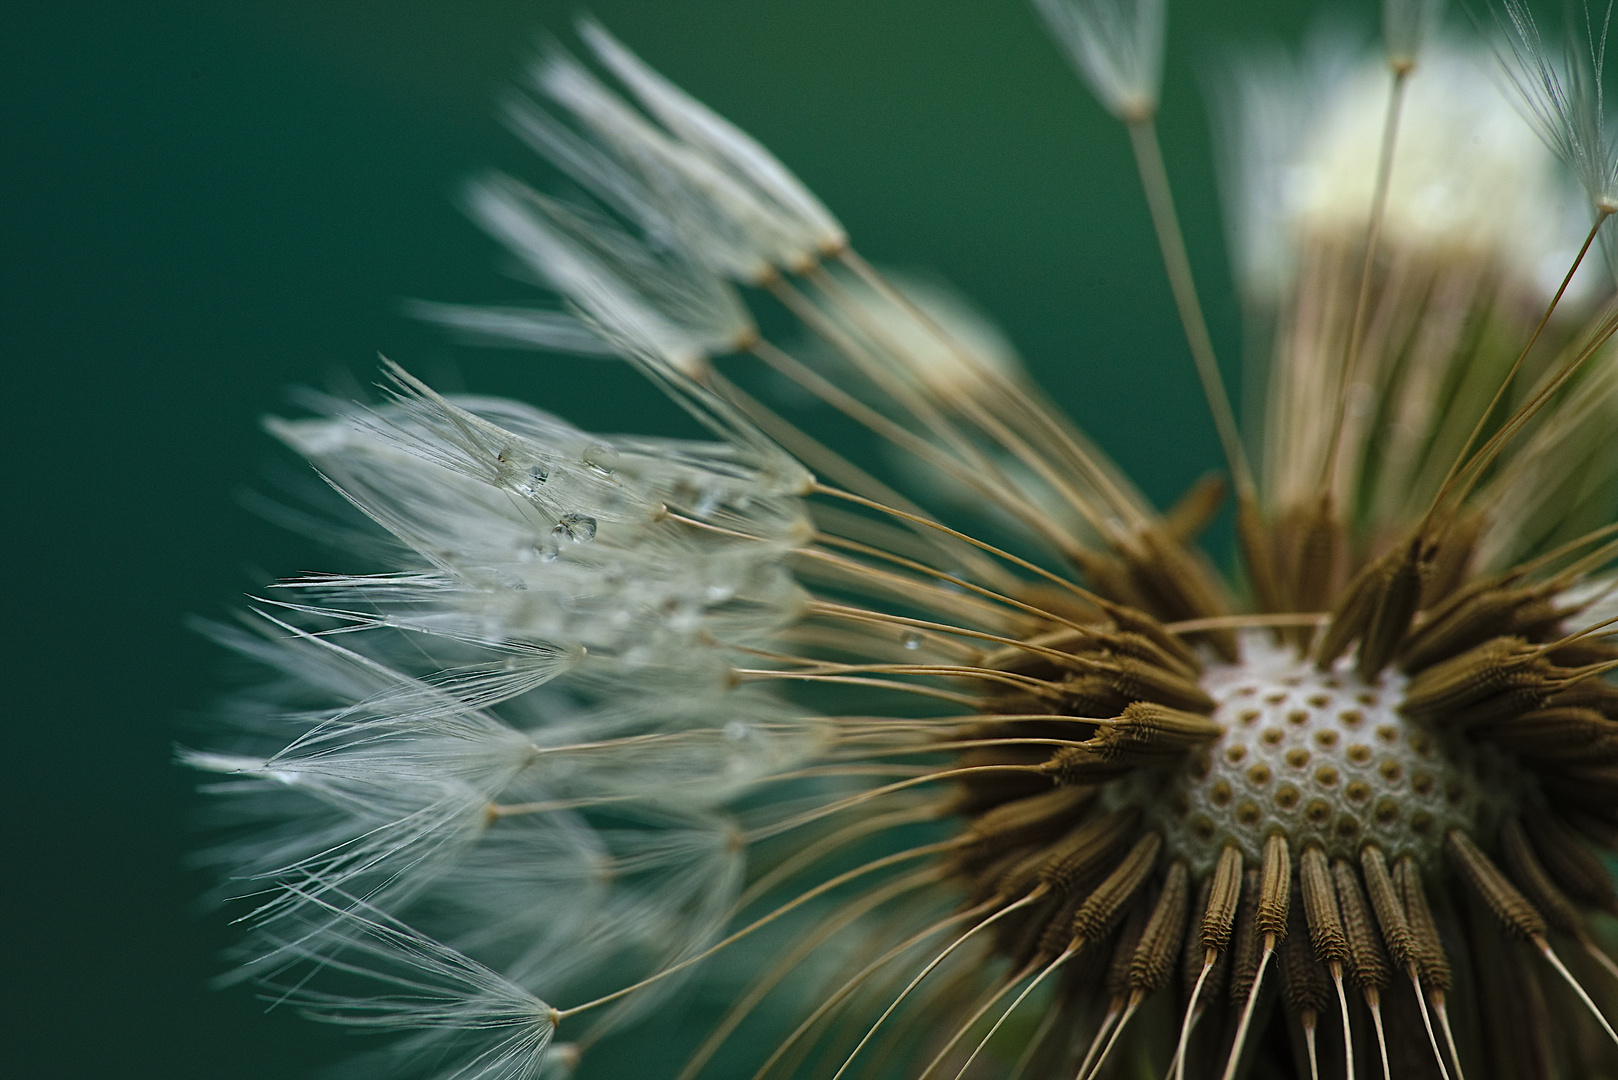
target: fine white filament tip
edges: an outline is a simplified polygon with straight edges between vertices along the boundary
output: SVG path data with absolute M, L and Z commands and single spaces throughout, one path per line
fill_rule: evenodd
M 1119 999 L 1114 999 L 1097 1030 L 1075 1075 L 1076 1079 L 1084 1077 L 1095 1060 L 1103 1045 L 1107 1045 L 1107 1036 L 1114 1024 L 1122 1014 L 1124 1006 L 1119 1004 Z
M 1340 965 L 1334 963 L 1332 974 L 1339 1003 L 1343 1035 L 1345 1043 L 1345 1080 L 1354 1080 L 1355 1075 L 1353 1047 L 1353 1040 L 1348 1003 Z
M 1186 1007 L 1175 1052 L 1167 1080 L 1183 1075 L 1184 1061 L 1190 1036 L 1196 1020 L 1199 1015 L 1198 1002 L 1207 978 L 1214 965 L 1216 959 L 1211 952 L 1204 962 Z
M 1446 1043 L 1457 1080 L 1465 1080 L 1443 993 L 1435 990 L 1430 996 L 1430 1006 L 1437 1013 L 1440 1027 L 1444 1034 Z
M 1566 967 L 1545 939 L 1541 938 L 1534 941 L 1535 946 L 1573 990 L 1580 1000 L 1614 1043 L 1618 1045 L 1618 1034 L 1582 985 Z
M 1268 934 L 1265 939 L 1263 952 L 1251 987 L 1248 993 L 1241 1018 L 1223 1076 L 1223 1080 L 1234 1080 L 1262 986 L 1264 976 L 1269 963 L 1275 952 L 1275 939 L 1273 934 Z
M 1317 1047 L 1317 1037 L 1316 1024 L 1312 1017 L 1303 1027 L 1306 1043 L 1306 1047 L 1311 1080 L 1319 1080 L 1319 1073 Z
M 1442 1080 L 1449 1080 L 1449 1073 L 1444 1061 L 1443 1055 L 1439 1047 L 1426 997 L 1422 991 L 1416 969 L 1412 966 L 1409 973 L 1413 990 L 1419 1006 L 1429 1040 L 1431 1050 Z
M 1081 1068 L 1076 1080 L 1094 1080 L 1104 1066 L 1121 1035 L 1138 1008 L 1143 997 L 1138 992 L 1130 1000 L 1125 1011 L 1114 1028 L 1104 1047 L 1088 1073 Z
M 1367 998 L 1367 1005 L 1372 1016 L 1381 1062 L 1383 1080 L 1392 1080 L 1388 1054 L 1386 1036 L 1381 1013 L 1379 1001 Z
M 1069 960 L 1077 951 L 1077 947 L 1070 947 L 1055 959 L 1028 984 L 1002 1013 L 973 1050 L 956 1074 L 954 1080 L 961 1080 L 976 1058 L 1005 1022 L 1021 1004 L 1046 978 Z

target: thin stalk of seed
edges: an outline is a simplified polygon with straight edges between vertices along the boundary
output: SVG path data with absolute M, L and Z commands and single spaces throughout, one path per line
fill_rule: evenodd
M 909 313 L 916 322 L 926 328 L 938 342 L 951 350 L 959 358 L 972 362 L 972 358 L 963 351 L 959 343 L 927 312 L 850 247 L 837 254 L 840 261 L 867 285 L 897 307 Z M 1031 416 L 1038 420 L 1067 452 L 1076 459 L 1091 464 L 1089 472 L 1115 505 L 1126 509 L 1132 501 L 1116 489 L 1107 470 L 1094 464 L 1076 437 L 1063 430 L 1059 418 L 1030 398 L 1026 390 L 1016 386 L 1008 386 Z
M 1091 628 L 1056 613 L 1030 604 L 914 559 L 822 528 L 810 539 L 815 546 L 800 546 L 792 551 L 799 557 L 817 559 L 853 573 L 865 574 L 893 591 L 910 595 L 919 588 L 915 580 L 880 570 L 865 563 L 832 555 L 818 547 L 836 547 L 895 565 L 1006 607 L 1015 609 L 1041 623 L 1046 622 L 1087 633 Z M 928 521 L 924 516 L 910 515 L 899 520 L 906 524 Z M 1008 587 L 1020 584 L 1012 581 Z
M 1001 1014 L 969 1055 L 953 1079 L 961 1080 L 978 1055 L 1006 1021 L 1029 995 L 1051 974 L 1057 970 L 1079 951 L 1078 947 L 1070 947 L 1037 974 Z M 934 1066 L 930 1065 L 920 1076 L 924 1079 Z
M 948 945 L 915 975 L 896 998 L 871 1026 L 831 1079 L 838 1080 L 883 1024 L 924 979 L 953 953 L 975 935 L 988 928 L 1007 915 L 1033 904 L 1044 894 L 1038 889 L 1021 900 L 1005 907 L 973 927 Z M 760 1080 L 786 1049 L 782 1045 L 755 1075 L 753 1080 Z
M 1126 123 L 1143 188 L 1145 192 L 1165 266 L 1181 321 L 1216 429 L 1239 494 L 1247 496 L 1256 489 L 1202 311 L 1154 125 L 1149 117 Z
M 770 1057 L 754 1076 L 753 1080 L 760 1080 L 786 1052 L 823 1016 L 857 989 L 874 972 L 928 937 L 956 923 L 976 918 L 1002 902 L 997 898 L 992 898 L 975 906 L 948 916 L 913 934 L 868 963 L 823 1000 L 787 1038 L 776 1047 Z M 1028 899 L 1002 908 L 987 920 L 972 927 L 963 937 L 969 936 L 994 920 L 1034 901 Z M 699 1071 L 708 1058 L 698 1059 L 694 1056 L 676 1080 L 691 1080 Z
M 985 464 L 979 471 L 960 462 L 935 445 L 874 409 L 775 345 L 761 339 L 748 350 L 776 372 L 796 383 L 863 426 L 939 469 L 945 474 L 1009 513 L 1061 551 L 1073 541 L 1036 509 L 1023 500 L 1011 497 L 1014 485 L 989 483 L 985 478 L 995 476 L 999 470 Z
M 1118 1037 L 1134 1014 L 1145 994 L 1140 988 L 1132 985 L 1131 973 L 1148 931 L 1148 924 L 1155 916 L 1156 909 L 1161 907 L 1161 896 L 1150 917 L 1141 906 L 1133 908 L 1119 938 L 1107 976 L 1106 985 L 1112 997 L 1107 1012 L 1075 1075 L 1076 1080 L 1083 1080 L 1091 1074 L 1092 1066 L 1098 1070 L 1109 1055 Z
M 1501 824 L 1500 841 L 1507 872 L 1544 914 L 1550 925 L 1574 938 L 1592 959 L 1613 977 L 1618 979 L 1618 965 L 1589 935 L 1574 903 L 1551 878 L 1545 869 L 1521 825 L 1515 818 L 1508 818 Z
M 805 432 L 722 376 L 716 369 L 709 367 L 700 380 L 721 397 L 737 407 L 773 439 L 816 472 L 831 477 L 846 488 L 917 514 L 925 512 L 921 507 Z M 974 571 L 991 578 L 999 577 L 1003 585 L 1012 584 L 1008 576 L 990 561 L 958 544 L 945 547 L 938 538 L 927 536 L 914 526 L 908 526 L 915 536 L 938 546 L 950 556 L 968 563 Z
M 1455 498 L 1456 506 L 1462 505 L 1493 462 L 1504 449 L 1507 443 L 1526 427 L 1531 420 L 1572 377 L 1592 358 L 1597 355 L 1618 329 L 1618 308 L 1609 308 L 1598 319 L 1583 344 L 1569 361 L 1541 386 L 1531 399 L 1517 410 L 1478 452 L 1467 466 L 1466 478 Z
M 869 357 L 865 350 L 827 319 L 799 293 L 778 290 L 778 294 L 796 314 L 803 308 L 812 313 L 813 327 L 846 354 L 857 353 L 866 360 L 858 365 L 866 374 L 930 425 L 953 427 L 923 394 L 914 390 Z M 1017 460 L 1038 473 L 1075 510 L 1088 520 L 1106 516 L 1075 490 L 1050 464 L 1051 455 L 1038 453 L 1013 432 L 993 420 L 977 402 L 968 396 L 955 403 L 976 423 L 1012 451 Z M 805 273 L 826 300 L 833 304 L 876 343 L 897 357 L 909 356 L 910 350 L 892 336 L 833 276 L 817 265 Z M 952 339 L 944 338 L 942 343 L 968 366 L 976 367 L 971 357 L 961 352 Z M 1128 507 L 1128 503 L 1120 499 L 1110 509 L 1115 512 Z
M 1369 304 L 1373 266 L 1386 213 L 1395 151 L 1410 67 L 1394 66 L 1393 81 L 1384 121 L 1366 240 L 1356 293 L 1356 300 L 1342 359 L 1342 371 L 1328 445 L 1328 456 L 1320 479 L 1323 490 L 1334 491 L 1343 430 Z
M 1406 854 L 1395 863 L 1394 875 L 1415 942 L 1419 968 L 1428 1006 L 1438 1018 L 1457 1080 L 1465 1080 L 1448 1015 L 1446 997 L 1452 975 L 1421 879 L 1419 868 L 1413 858 Z
M 1319 845 L 1309 845 L 1300 856 L 1300 890 L 1306 925 L 1316 960 L 1326 968 L 1334 986 L 1340 1009 L 1345 1048 L 1345 1076 L 1350 1080 L 1354 1077 L 1352 1029 L 1343 975 L 1351 954 L 1327 857 Z
M 1204 985 L 1219 956 L 1229 945 L 1238 910 L 1243 876 L 1241 850 L 1235 844 L 1227 844 L 1222 850 L 1211 877 L 1206 907 L 1199 930 L 1200 939 L 1204 952 L 1203 963 L 1187 1004 L 1170 1073 L 1173 1077 L 1183 1075 L 1184 1061 L 1192 1026 L 1197 1016 Z
M 1292 930 L 1281 943 L 1279 951 L 1283 1000 L 1289 1011 L 1294 1013 L 1305 1035 L 1311 1080 L 1319 1080 L 1319 1069 L 1316 1039 L 1319 1016 L 1328 1005 L 1331 993 L 1324 972 L 1311 950 L 1301 899 L 1295 892 L 1292 901 L 1291 916 Z M 1352 1077 L 1351 1060 L 1348 1075 Z
M 859 495 L 812 481 L 811 493 L 844 500 L 902 520 L 907 520 L 937 530 L 997 557 L 1073 594 L 1080 599 L 1102 607 L 1107 601 L 1073 582 L 1027 560 L 925 517 L 913 515 Z
M 1081 1068 L 1075 1080 L 1094 1080 L 1106 1063 L 1117 1042 L 1144 998 L 1143 993 L 1137 992 L 1130 997 L 1123 1013 L 1117 1022 L 1108 1040 L 1088 1072 Z
M 1232 1050 L 1225 1069 L 1224 1080 L 1233 1080 L 1253 1017 L 1266 970 L 1278 944 L 1286 935 L 1291 889 L 1291 865 L 1288 845 L 1284 833 L 1277 832 L 1270 835 L 1266 840 L 1263 852 L 1254 922 L 1254 928 L 1263 941 L 1257 968 L 1247 994 Z
M 1612 212 L 1611 208 L 1598 206 L 1596 218 L 1587 236 L 1537 325 L 1499 386 L 1489 404 L 1479 417 L 1472 431 L 1455 458 L 1423 520 L 1422 531 L 1426 531 L 1461 473 L 1469 465 L 1468 452 L 1481 434 L 1484 427 L 1550 320 L 1605 220 Z M 1457 513 L 1464 499 L 1457 501 Z
M 860 899 L 845 906 L 832 917 L 821 922 L 771 965 L 726 1012 L 674 1080 L 692 1080 L 735 1030 L 782 980 L 795 971 L 804 960 L 831 938 L 889 900 L 937 879 L 926 871 L 904 877 L 873 890 Z
M 925 1080 L 981 1018 L 1010 992 L 1031 976 L 1036 975 L 1036 969 L 1029 965 L 1019 970 L 984 998 L 931 1060 L 915 1080 Z M 1039 978 L 1070 960 L 1077 950 L 1070 949 L 1058 957 L 1042 971 L 1038 972 Z M 838 1080 L 841 1071 L 832 1079 Z
M 1005 1080 L 1021 1080 L 1039 1050 L 1062 1015 L 1060 1011 L 1054 1008 L 1046 1010 L 1038 1026 L 1028 1040 L 1022 1052 Z
M 1383 853 L 1374 845 L 1366 845 L 1361 851 L 1361 865 L 1365 882 L 1383 937 L 1394 963 L 1404 970 L 1410 981 L 1423 1017 L 1433 1055 L 1443 1080 L 1448 1080 L 1448 1070 L 1445 1064 L 1420 980 L 1417 944 L 1401 899 L 1392 880 Z
M 646 978 L 580 1005 L 558 1011 L 557 1018 L 561 1020 L 611 1002 L 688 968 L 821 895 L 864 875 L 907 860 L 944 852 L 956 846 L 956 841 L 951 840 L 920 846 L 881 857 L 827 879 L 699 953 L 663 968 Z
M 1008 490 L 989 498 L 1008 509 L 1013 502 L 1031 505 L 1009 494 L 1017 490 L 1003 469 L 942 415 L 924 396 L 874 358 L 806 296 L 785 279 L 777 277 L 766 288 L 805 325 L 849 360 L 861 373 L 923 424 L 929 431 L 963 459 L 943 458 L 951 464 L 950 473 L 963 480 L 976 470 L 978 477 L 966 480 L 973 489 L 1006 485 Z M 868 415 L 884 426 L 873 429 L 895 441 L 897 432 L 906 437 L 900 445 L 920 444 L 929 448 L 933 446 L 819 376 L 814 378 L 830 387 L 839 399 L 859 408 L 858 420 Z M 1076 510 L 1105 536 L 1106 514 L 1063 487 L 1056 488 Z M 870 427 L 871 420 L 861 420 Z
M 1545 919 L 1462 830 L 1452 829 L 1446 836 L 1446 848 L 1455 866 L 1479 894 L 1496 917 L 1508 931 L 1530 942 L 1568 984 L 1614 1043 L 1618 1045 L 1618 1033 L 1573 974 L 1567 969 L 1547 940 Z
M 1074 1075 L 1076 1080 L 1082 1080 L 1089 1072 L 1091 1067 L 1104 1050 L 1110 1050 L 1112 1043 L 1107 1037 L 1123 1015 L 1128 1006 L 1128 998 L 1114 1000 L 1109 1006 Z

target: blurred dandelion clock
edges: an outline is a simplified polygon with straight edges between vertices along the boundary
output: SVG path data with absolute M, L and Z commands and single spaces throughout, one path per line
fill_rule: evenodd
M 1604 858 L 1618 843 L 1618 585 L 1618 359 L 1607 218 L 1618 205 L 1618 156 L 1602 111 L 1603 17 L 1543 33 L 1521 0 L 1505 0 L 1480 44 L 1446 34 L 1427 0 L 1387 0 L 1380 48 L 1322 44 L 1305 63 L 1262 53 L 1227 65 L 1218 93 L 1229 236 L 1248 324 L 1241 426 L 1203 321 L 1154 127 L 1165 25 L 1163 0 L 1036 0 L 1083 82 L 1127 132 L 1227 472 L 1160 512 L 1033 386 L 1004 337 L 946 289 L 885 274 L 862 259 L 834 216 L 770 153 L 585 21 L 575 54 L 551 46 L 504 109 L 511 128 L 559 172 L 548 194 L 504 174 L 472 182 L 464 203 L 551 299 L 530 309 L 423 304 L 419 312 L 467 336 L 631 362 L 712 433 L 705 442 L 591 434 L 523 403 L 440 393 L 391 363 L 380 403 L 310 400 L 315 416 L 270 425 L 341 497 L 321 534 L 375 569 L 281 582 L 217 638 L 268 673 L 229 713 L 232 732 L 184 759 L 211 776 L 229 832 L 211 852 L 249 928 L 239 968 L 274 1000 L 377 1035 L 351 1074 L 524 1078 L 591 1075 L 594 1047 L 685 1007 L 695 986 L 728 1010 L 654 1056 L 661 1076 L 842 1077 L 1583 1077 L 1618 1074 L 1618 966 L 1609 958 L 1618 898 Z M 906 462 L 891 470 L 857 462 L 795 425 L 786 382 L 876 434 Z M 1197 548 L 1229 488 L 1237 552 L 1225 573 Z

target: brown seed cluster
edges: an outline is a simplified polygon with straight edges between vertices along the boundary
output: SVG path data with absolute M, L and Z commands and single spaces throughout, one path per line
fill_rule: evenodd
M 1034 738 L 1066 743 L 962 749 L 961 765 L 1024 765 L 1024 769 L 963 777 L 953 808 L 970 820 L 950 868 L 976 903 L 1005 908 L 994 945 L 1023 974 L 1068 962 L 1055 1007 L 1099 995 L 1122 1009 L 1167 985 L 1167 955 L 1177 952 L 1185 1017 L 1213 1009 L 1250 1024 L 1255 989 L 1274 961 L 1286 1009 L 1313 1031 L 1323 1014 L 1375 1016 L 1379 1053 L 1455 1061 L 1456 1049 L 1438 1044 L 1450 1021 L 1451 948 L 1482 935 L 1485 951 L 1512 937 L 1549 951 L 1549 929 L 1589 942 L 1583 921 L 1590 910 L 1618 911 L 1612 886 L 1586 842 L 1618 839 L 1618 692 L 1600 678 L 1618 653 L 1596 637 L 1565 633 L 1576 611 L 1553 600 L 1571 583 L 1561 576 L 1531 583 L 1523 571 L 1466 584 L 1453 570 L 1440 588 L 1432 567 L 1450 554 L 1428 540 L 1396 546 L 1342 584 L 1323 630 L 1255 628 L 1177 636 L 1163 626 L 1173 618 L 1217 620 L 1216 594 L 1189 555 L 1153 566 L 1161 536 L 1087 568 L 1115 591 L 1028 650 L 1005 649 L 988 666 L 1035 680 L 1049 692 L 1025 693 L 996 682 L 983 699 L 986 719 L 968 732 L 970 740 Z M 1478 1017 L 1508 1013 L 1514 991 L 1479 972 Z M 1197 1039 L 1223 1039 L 1224 1025 L 1209 1025 Z M 1421 993 L 1384 998 L 1396 982 Z M 1294 578 L 1292 609 L 1304 590 Z

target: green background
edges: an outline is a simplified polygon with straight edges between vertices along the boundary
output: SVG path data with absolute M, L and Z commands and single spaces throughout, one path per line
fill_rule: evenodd
M 517 77 L 545 27 L 563 33 L 576 4 L 327 0 L 304 2 L 9 2 L 0 6 L 0 355 L 5 366 L 7 606 L 4 859 L 0 1074 L 17 1077 L 295 1077 L 344 1050 L 343 1037 L 261 1006 L 247 992 L 206 989 L 232 929 L 195 903 L 206 882 L 183 865 L 195 842 L 193 779 L 169 763 L 225 679 L 220 655 L 183 625 L 189 614 L 220 615 L 275 576 L 331 566 L 331 558 L 240 507 L 240 495 L 286 464 L 256 425 L 295 385 L 358 386 L 372 380 L 379 350 L 441 386 L 524 397 L 595 429 L 684 431 L 682 418 L 621 366 L 461 348 L 399 314 L 399 299 L 521 301 L 495 250 L 452 206 L 459 178 L 490 164 L 542 176 L 495 120 L 493 102 Z M 1084 93 L 1019 0 L 600 0 L 592 10 L 652 63 L 766 142 L 844 218 L 862 252 L 877 262 L 939 270 L 1000 320 L 1046 386 L 1160 503 L 1216 461 L 1216 445 L 1193 380 L 1122 134 Z M 1308 3 L 1200 1 L 1173 5 L 1163 139 L 1218 346 L 1229 362 L 1239 349 L 1197 76 L 1240 41 L 1295 38 L 1317 13 Z

